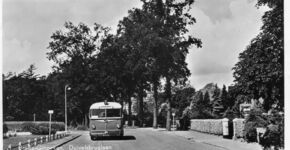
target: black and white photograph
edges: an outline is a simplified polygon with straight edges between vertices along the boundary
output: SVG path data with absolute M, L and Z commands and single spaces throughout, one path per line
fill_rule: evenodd
M 287 130 L 285 126 L 287 113 L 287 83 L 290 76 L 285 67 L 287 60 L 284 48 L 287 40 L 285 29 L 286 25 L 285 0 L 280 0 L 2 0 L 1 42 L 2 64 L 0 125 L 2 125 L 1 131 L 0 149 L 7 150 L 283 150 L 289 148 L 284 136 Z

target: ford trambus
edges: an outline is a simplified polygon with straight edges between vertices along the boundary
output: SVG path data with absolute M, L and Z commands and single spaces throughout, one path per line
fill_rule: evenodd
M 90 135 L 92 140 L 94 140 L 98 137 L 103 136 L 120 136 L 120 137 L 124 135 L 124 133 L 122 121 L 123 117 L 122 116 L 122 108 L 120 104 L 116 102 L 108 102 L 104 101 L 106 102 L 101 102 L 95 103 L 90 106 L 89 114 L 90 118 Z

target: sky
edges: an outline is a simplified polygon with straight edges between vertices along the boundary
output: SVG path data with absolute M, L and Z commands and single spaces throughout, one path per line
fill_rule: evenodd
M 30 64 L 34 64 L 37 68 L 36 73 L 42 75 L 47 75 L 52 71 L 51 67 L 54 63 L 47 59 L 48 45 L 52 33 L 63 28 L 65 22 L 70 21 L 76 24 L 82 22 L 90 26 L 96 23 L 111 27 L 114 32 L 119 20 L 126 16 L 129 9 L 136 7 L 140 8 L 142 3 L 138 0 L 3 0 L 3 18 L 2 16 L 3 35 L 2 39 L 3 45 L 3 73 L 13 72 L 20 73 L 28 68 Z M 189 79 L 190 83 L 194 88 L 199 89 L 203 87 L 208 83 L 217 83 L 220 88 L 224 84 L 227 86 L 233 84 L 232 69 L 238 61 L 239 53 L 243 51 L 253 38 L 259 33 L 262 24 L 261 17 L 267 8 L 255 8 L 256 0 L 196 0 L 191 11 L 192 16 L 196 17 L 197 23 L 189 27 L 189 34 L 202 40 L 202 48 L 191 47 L 188 55 L 186 61 L 191 72 Z

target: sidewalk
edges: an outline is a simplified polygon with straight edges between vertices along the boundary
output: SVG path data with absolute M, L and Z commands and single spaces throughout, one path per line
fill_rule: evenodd
M 257 143 L 249 143 L 238 141 L 237 141 L 230 139 L 225 139 L 221 136 L 213 135 L 199 132 L 191 130 L 187 131 L 168 131 L 163 128 L 155 129 L 151 128 L 147 128 L 155 131 L 164 132 L 164 133 L 177 136 L 183 137 L 192 142 L 198 142 L 216 146 L 219 147 L 221 147 L 228 150 L 262 150 L 262 147 Z
M 46 143 L 39 145 L 38 145 L 35 147 L 30 148 L 33 150 L 51 150 L 56 148 L 70 141 L 76 139 L 74 138 L 78 138 L 81 134 L 78 134 L 74 133 L 70 135 L 61 139 L 56 140 Z

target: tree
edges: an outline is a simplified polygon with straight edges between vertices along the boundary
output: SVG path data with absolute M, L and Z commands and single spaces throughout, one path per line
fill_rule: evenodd
M 98 72 L 98 68 L 92 68 L 95 67 L 93 63 L 97 57 L 99 45 L 103 38 L 107 36 L 109 29 L 97 24 L 94 25 L 93 31 L 88 27 L 82 23 L 76 26 L 70 22 L 66 22 L 64 26 L 66 27 L 63 31 L 59 30 L 52 34 L 51 38 L 52 40 L 49 44 L 50 51 L 47 53 L 48 59 L 53 61 L 57 64 L 54 67 L 55 71 L 59 73 L 61 77 L 64 81 L 63 88 L 65 84 L 69 84 L 72 88 L 70 96 L 68 103 L 70 109 L 69 112 L 77 114 L 72 117 L 78 121 L 76 122 L 81 123 L 84 125 L 88 125 L 88 114 L 89 106 L 95 101 L 99 94 L 98 89 L 99 88 L 97 80 L 101 78 L 96 78 L 103 72 Z
M 212 112 L 213 115 L 218 118 L 221 117 L 221 112 L 222 112 L 224 108 L 221 98 L 221 92 L 217 85 L 215 85 L 215 89 L 213 93 L 212 108 L 213 109 Z
M 234 85 L 230 85 L 232 86 L 228 86 L 228 106 L 231 107 L 234 105 L 238 95 L 240 94 L 244 94 L 240 91 L 242 90 L 237 87 L 239 86 Z
M 212 118 L 211 111 L 211 107 L 209 103 L 206 103 L 206 101 L 204 101 L 204 97 L 202 92 L 198 91 L 193 98 L 193 99 L 190 106 L 189 113 L 189 117 L 192 119 L 207 119 Z
M 177 90 L 174 95 L 173 93 L 172 100 L 172 108 L 174 108 L 178 110 L 176 114 L 176 117 L 182 117 L 182 113 L 185 108 L 190 105 L 191 99 L 194 95 L 195 93 L 195 89 L 192 87 L 184 87 L 186 88 L 177 89 Z
M 50 105 L 52 101 L 46 98 L 47 94 L 47 90 L 46 85 L 45 78 L 38 78 L 35 72 L 36 68 L 34 65 L 30 65 L 28 69 L 17 75 L 11 73 L 7 75 L 3 75 L 3 105 L 4 105 L 3 109 L 3 113 L 5 117 L 4 120 L 13 120 L 22 121 L 33 120 L 33 113 L 37 114 L 37 120 L 46 120 L 47 116 L 47 112 L 48 108 L 53 106 Z
M 104 87 L 103 92 L 106 93 L 107 97 L 113 96 L 112 99 L 119 102 L 123 105 L 123 101 L 129 104 L 129 108 L 128 117 L 129 125 L 131 125 L 131 114 L 132 116 L 131 107 L 132 106 L 131 97 L 137 92 L 137 86 L 139 79 L 145 76 L 139 73 L 141 72 L 137 70 L 142 67 L 142 63 L 137 63 L 138 59 L 136 59 L 137 55 L 131 51 L 133 50 L 129 47 L 126 36 L 121 36 L 120 34 L 114 35 L 109 35 L 103 39 L 100 49 L 100 52 L 94 64 L 102 74 L 99 78 L 102 80 L 101 83 Z M 143 108 L 139 106 L 138 108 Z
M 209 108 L 211 107 L 210 104 L 210 96 L 208 91 L 206 91 L 204 95 L 203 101 L 205 106 Z
M 224 108 L 223 111 L 227 109 L 229 107 L 228 98 L 228 93 L 226 89 L 226 87 L 224 84 L 221 92 L 221 97 L 220 95 L 221 102 Z
M 171 130 L 171 97 L 172 99 L 171 88 L 172 85 L 171 80 L 173 80 L 177 84 L 178 80 L 184 82 L 186 78 L 190 73 L 185 62 L 186 55 L 188 51 L 189 46 L 193 44 L 199 47 L 201 46 L 201 41 L 191 36 L 184 35 L 188 32 L 187 25 L 191 25 L 195 22 L 195 18 L 190 15 L 189 12 L 194 1 L 180 1 L 178 2 L 171 0 L 164 1 L 160 0 L 154 0 L 149 2 L 143 1 L 145 10 L 147 9 L 148 11 L 153 13 L 159 26 L 154 26 L 159 28 L 159 32 L 160 37 L 163 41 L 162 47 L 157 48 L 162 51 L 160 54 L 155 57 L 158 63 L 160 69 L 161 75 L 166 79 L 165 91 L 167 98 L 167 124 L 166 126 L 167 130 Z
M 175 1 L 168 0 L 164 2 L 161 0 L 154 0 L 150 1 L 142 1 L 143 5 L 142 9 L 134 9 L 129 11 L 129 15 L 122 20 L 119 25 L 119 32 L 124 38 L 125 36 L 127 42 L 124 47 L 131 47 L 133 56 L 132 59 L 138 58 L 138 62 L 133 64 L 140 64 L 141 61 L 145 66 L 140 65 L 133 68 L 143 68 L 140 73 L 145 77 L 139 89 L 140 89 L 139 95 L 141 95 L 142 87 L 144 88 L 144 81 L 148 81 L 153 84 L 153 88 L 155 100 L 154 127 L 157 125 L 157 104 L 157 90 L 156 90 L 159 84 L 160 77 L 164 77 L 166 80 L 166 90 L 168 102 L 168 116 L 167 120 L 168 124 L 167 128 L 169 131 L 170 125 L 170 121 L 171 109 L 170 104 L 171 100 L 171 80 L 178 81 L 176 80 L 185 79 L 189 75 L 189 71 L 186 66 L 185 59 L 189 46 L 194 44 L 200 47 L 201 43 L 199 39 L 194 38 L 190 36 L 184 36 L 188 31 L 186 27 L 188 24 L 191 25 L 196 21 L 188 12 L 193 1 L 173 2 Z M 143 75 L 148 74 L 147 78 Z M 142 95 L 138 97 L 141 100 Z
M 284 9 L 283 0 L 279 0 L 275 1 L 271 0 L 258 0 L 257 6 L 267 5 L 271 9 L 265 13 L 262 18 L 263 24 L 261 28 L 261 32 L 255 37 L 247 47 L 239 56 L 239 61 L 233 69 L 234 71 L 234 76 L 237 87 L 238 85 L 242 91 L 242 92 L 250 96 L 255 99 L 262 97 L 264 100 L 264 108 L 267 112 L 271 108 L 273 104 L 277 104 L 277 109 L 283 110 L 284 104 L 284 40 L 284 36 L 283 15 Z
M 149 52 L 145 45 L 149 42 L 149 30 L 145 26 L 144 19 L 146 19 L 146 13 L 139 9 L 135 9 L 129 11 L 128 17 L 125 17 L 120 21 L 117 35 L 123 41 L 119 43 L 122 51 L 127 51 L 128 55 L 125 57 L 126 59 L 125 67 L 131 72 L 131 76 L 134 81 L 134 89 L 138 96 L 138 120 L 142 126 L 144 118 L 143 115 L 143 99 L 146 95 L 145 90 L 149 90 L 150 86 L 149 85 L 149 78 L 148 71 L 148 67 Z

